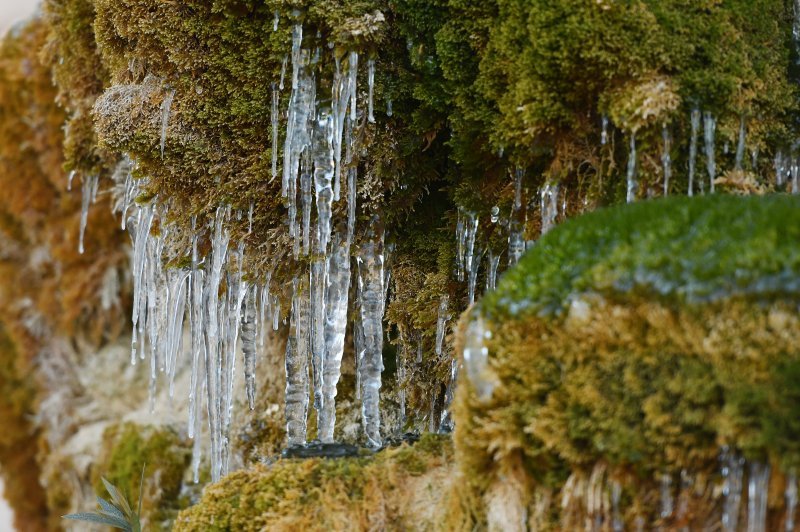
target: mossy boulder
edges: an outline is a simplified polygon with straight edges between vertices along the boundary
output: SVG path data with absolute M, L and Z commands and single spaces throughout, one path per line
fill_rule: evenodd
M 631 527 L 638 521 L 660 526 L 701 528 L 720 519 L 721 494 L 720 459 L 723 448 L 754 463 L 771 463 L 773 474 L 769 500 L 771 528 L 783 520 L 783 476 L 800 465 L 799 319 L 800 287 L 800 200 L 786 196 L 740 198 L 712 196 L 654 201 L 599 211 L 565 223 L 542 239 L 481 303 L 462 319 L 460 345 L 465 361 L 455 410 L 457 459 L 479 504 L 476 523 L 515 528 L 512 517 L 523 515 L 531 528 L 572 528 L 590 518 L 609 523 L 618 518 Z M 666 475 L 670 495 L 686 504 L 661 517 L 661 480 Z M 618 516 L 609 502 L 616 490 Z
M 217 483 L 207 487 L 200 503 L 180 513 L 175 526 L 176 531 L 332 530 L 431 530 L 443 528 L 449 514 L 460 515 L 459 511 L 449 512 L 449 505 L 457 505 L 458 499 L 452 495 L 456 475 L 454 470 L 452 444 L 449 437 L 427 434 L 414 444 L 384 450 L 376 454 L 357 458 L 317 459 L 283 459 L 269 465 L 261 464 L 253 468 L 232 473 Z

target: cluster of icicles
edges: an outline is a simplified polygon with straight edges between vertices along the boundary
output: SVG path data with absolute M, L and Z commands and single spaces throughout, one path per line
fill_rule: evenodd
M 715 193 L 715 182 L 718 176 L 715 140 L 717 125 L 716 119 L 711 112 L 702 112 L 697 107 L 691 111 L 690 121 L 691 127 L 688 163 L 688 195 L 692 196 L 698 192 L 702 194 L 707 190 L 711 193 Z M 779 190 L 788 188 L 792 194 L 800 193 L 800 162 L 797 157 L 788 155 L 783 150 L 777 150 L 775 156 L 774 165 L 776 177 L 775 184 Z M 629 203 L 635 201 L 639 191 L 636 134 L 632 132 L 629 136 L 629 148 L 626 175 L 626 198 Z M 662 129 L 662 144 L 661 157 L 663 177 L 663 196 L 669 195 L 673 172 L 672 163 L 673 136 L 669 126 L 665 124 Z M 734 162 L 734 171 L 743 171 L 745 162 L 747 129 L 745 117 L 741 116 Z M 703 147 L 707 180 L 697 175 L 697 167 L 701 124 L 703 135 Z M 609 121 L 607 117 L 602 117 L 601 145 L 606 145 L 609 138 Z M 752 168 L 758 167 L 759 148 L 753 148 L 750 153 Z M 723 153 L 728 153 L 730 148 L 726 142 Z
M 753 462 L 748 465 L 741 456 L 724 447 L 721 454 L 721 493 L 723 497 L 718 526 L 709 527 L 727 532 L 766 532 L 768 521 L 768 500 L 771 469 L 768 464 Z M 605 464 L 597 464 L 590 474 L 573 473 L 565 483 L 560 495 L 561 525 L 563 529 L 611 530 L 618 532 L 625 530 L 625 521 L 623 509 L 623 484 L 609 473 Z M 701 484 L 696 492 L 695 477 L 685 470 L 677 474 L 663 474 L 657 479 L 660 494 L 657 518 L 660 527 L 654 527 L 641 515 L 633 520 L 632 530 L 667 529 L 690 530 L 688 523 L 693 517 L 690 509 L 691 499 L 707 492 L 708 486 Z M 791 532 L 795 531 L 795 516 L 798 504 L 798 487 L 796 475 L 791 474 L 786 477 L 783 493 L 785 513 L 781 530 Z M 546 496 L 546 507 L 553 502 Z
M 183 268 L 164 268 L 168 259 L 187 255 L 187 249 L 179 250 L 166 218 L 168 207 L 164 201 L 136 202 L 146 182 L 132 178 L 136 162 L 126 158 L 117 170 L 117 211 L 122 214 L 122 227 L 132 234 L 133 324 L 131 363 L 149 360 L 151 409 L 159 372 L 167 375 L 170 398 L 183 347 L 184 327 L 188 324 L 191 364 L 188 434 L 194 439 L 193 470 L 197 481 L 203 450 L 200 441 L 205 416 L 211 441 L 209 459 L 213 481 L 228 473 L 230 458 L 230 432 L 237 353 L 242 352 L 247 400 L 251 409 L 255 406 L 256 351 L 280 325 L 281 311 L 277 291 L 271 291 L 271 273 L 260 283 L 249 282 L 243 272 L 245 242 L 232 242 L 228 226 L 233 216 L 240 220 L 245 214 L 220 205 L 207 227 L 197 227 L 197 218 L 192 219 L 190 265 Z M 306 445 L 310 389 L 318 416 L 318 441 L 332 443 L 335 424 L 335 400 L 345 345 L 351 276 L 351 249 L 355 234 L 357 157 L 354 140 L 366 122 L 373 123 L 374 60 L 367 60 L 367 113 L 358 110 L 358 52 L 351 52 L 343 59 L 336 57 L 331 102 L 318 101 L 315 68 L 321 53 L 302 48 L 303 26 L 293 27 L 291 59 L 291 92 L 287 111 L 281 189 L 288 206 L 288 230 L 295 259 L 306 258 L 309 265 L 300 267 L 293 278 L 289 330 L 285 356 L 286 382 L 285 409 L 288 446 Z M 361 401 L 364 431 L 370 448 L 382 446 L 379 407 L 382 369 L 383 321 L 389 274 L 385 267 L 384 234 L 377 216 L 363 234 L 356 250 L 357 286 L 354 338 L 358 382 L 356 394 Z M 278 177 L 279 92 L 283 90 L 288 58 L 284 60 L 280 82 L 273 85 L 272 118 L 272 179 Z M 97 178 L 84 178 L 80 242 L 81 253 L 89 206 L 97 195 Z M 164 151 L 174 90 L 168 90 L 162 106 L 161 153 Z M 333 228 L 333 207 L 345 188 L 347 221 Z M 200 237 L 209 236 L 212 250 L 203 258 L 199 254 Z M 252 231 L 253 205 L 248 215 Z M 312 210 L 316 206 L 316 217 L 312 226 Z

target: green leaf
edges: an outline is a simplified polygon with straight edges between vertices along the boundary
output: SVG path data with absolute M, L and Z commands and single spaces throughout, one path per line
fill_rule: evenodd
M 99 506 L 102 508 L 101 513 L 108 516 L 118 518 L 126 521 L 128 520 L 120 509 L 104 499 L 98 496 L 97 498 Z
M 129 532 L 131 532 L 131 528 L 128 522 L 120 519 L 93 513 L 77 513 L 61 516 L 65 519 L 103 524 Z
M 102 476 L 101 479 L 112 499 L 129 519 L 133 513 L 127 500 L 117 487 L 112 484 Z

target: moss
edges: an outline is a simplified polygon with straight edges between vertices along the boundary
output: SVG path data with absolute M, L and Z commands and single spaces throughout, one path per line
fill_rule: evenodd
M 371 457 L 340 459 L 281 460 L 271 465 L 259 465 L 249 470 L 232 473 L 219 482 L 206 488 L 202 501 L 179 515 L 175 529 L 180 531 L 197 530 L 303 530 L 432 529 L 443 529 L 441 502 L 449 492 L 449 483 L 452 479 L 452 448 L 448 437 L 426 434 L 417 444 L 383 451 Z
M 793 422 L 800 410 L 793 380 L 800 358 L 795 339 L 800 330 L 796 312 L 798 296 L 792 280 L 800 269 L 794 245 L 797 200 L 785 197 L 755 198 L 726 197 L 661 201 L 599 211 L 566 223 L 546 236 L 502 281 L 496 293 L 484 299 L 472 313 L 486 319 L 489 368 L 478 374 L 467 359 L 464 385 L 459 388 L 455 415 L 457 459 L 479 502 L 476 522 L 490 522 L 503 477 L 511 476 L 519 506 L 550 525 L 569 528 L 594 511 L 610 520 L 609 508 L 591 510 L 588 493 L 594 488 L 608 494 L 616 481 L 628 496 L 623 519 L 632 526 L 637 516 L 658 523 L 658 477 L 685 471 L 698 489 L 679 492 L 692 503 L 695 513 L 661 522 L 665 526 L 699 526 L 718 515 L 719 450 L 726 446 L 742 453 L 749 460 L 770 462 L 777 474 L 797 468 L 800 456 L 798 427 Z M 546 493 L 565 504 L 537 514 L 535 495 Z M 776 527 L 782 516 L 783 495 L 770 496 L 771 521 Z M 489 398 L 476 394 L 475 379 L 489 379 L 495 386 Z
M 139 482 L 144 468 L 144 479 L 142 509 L 142 519 L 153 529 L 169 529 L 172 521 L 182 507 L 180 498 L 183 479 L 190 460 L 189 446 L 169 429 L 156 429 L 129 423 L 110 426 L 103 435 L 103 450 L 92 470 L 92 482 L 96 493 L 105 493 L 101 478 L 105 478 L 123 492 L 133 504 L 138 504 Z
M 598 211 L 568 222 L 539 241 L 534 251 L 525 256 L 518 267 L 505 276 L 496 289 L 481 302 L 481 309 L 487 316 L 514 319 L 536 314 L 560 314 L 568 311 L 573 298 L 588 293 L 609 294 L 634 292 L 658 300 L 674 299 L 690 303 L 724 298 L 740 295 L 755 298 L 796 297 L 800 288 L 792 279 L 800 264 L 800 253 L 793 243 L 800 235 L 797 198 L 789 196 L 753 197 L 707 196 L 700 198 L 675 198 Z

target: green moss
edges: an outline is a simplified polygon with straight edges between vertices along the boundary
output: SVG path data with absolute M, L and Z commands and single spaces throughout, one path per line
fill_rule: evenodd
M 450 489 L 452 450 L 449 438 L 435 435 L 425 435 L 417 444 L 383 451 L 371 457 L 340 459 L 281 460 L 269 466 L 260 465 L 249 470 L 232 473 L 217 483 L 206 488 L 203 498 L 197 505 L 182 512 L 174 528 L 181 531 L 198 530 L 311 530 L 340 529 L 362 530 L 378 528 L 390 530 L 415 529 L 439 529 L 443 527 L 440 504 Z
M 742 295 L 754 298 L 797 297 L 800 286 L 793 280 L 800 265 L 800 251 L 794 243 L 800 235 L 800 212 L 797 198 L 789 196 L 754 197 L 707 196 L 700 198 L 675 198 L 601 210 L 567 222 L 541 239 L 514 270 L 505 275 L 497 289 L 480 302 L 481 311 L 494 318 L 522 319 L 532 314 L 564 313 L 575 297 L 595 293 L 608 296 L 633 292 L 658 300 L 674 299 L 692 303 Z
M 190 459 L 189 447 L 170 429 L 155 429 L 128 423 L 111 426 L 104 432 L 104 450 L 92 470 L 92 480 L 96 493 L 105 493 L 101 478 L 105 478 L 127 495 L 132 504 L 138 504 L 138 497 L 140 481 L 144 468 L 144 482 L 142 508 L 142 516 L 152 529 L 168 529 L 182 505 L 180 498 L 182 482 Z

